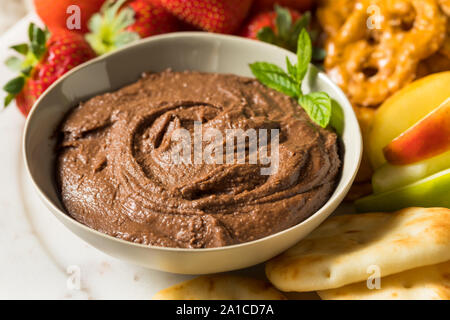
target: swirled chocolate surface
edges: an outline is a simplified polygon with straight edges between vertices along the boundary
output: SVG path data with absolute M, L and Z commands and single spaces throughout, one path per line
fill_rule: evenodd
M 217 247 L 246 242 L 264 237 L 298 224 L 319 209 L 329 198 L 334 190 L 341 165 L 336 134 L 315 125 L 293 99 L 264 86 L 254 79 L 230 75 L 189 72 L 167 72 L 144 74 L 140 80 L 115 92 L 99 95 L 79 105 L 68 114 L 59 128 L 61 138 L 57 152 L 56 173 L 62 200 L 70 216 L 82 223 L 101 232 L 136 243 L 170 247 L 195 248 Z M 177 144 L 172 136 L 176 129 L 184 128 L 190 133 L 194 133 L 194 121 L 202 122 L 202 131 L 213 128 L 225 134 L 227 129 L 268 129 L 279 129 L 279 165 L 272 175 L 261 175 L 261 168 L 269 166 L 259 162 L 255 164 L 243 163 L 175 163 L 171 156 Z

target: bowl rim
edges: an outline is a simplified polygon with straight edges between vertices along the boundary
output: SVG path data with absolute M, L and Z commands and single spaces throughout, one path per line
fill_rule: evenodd
M 114 51 L 97 57 L 86 62 L 74 68 L 65 74 L 51 85 L 37 100 L 34 104 L 26 119 L 22 137 L 22 152 L 26 170 L 37 193 L 51 211 L 70 224 L 74 224 L 87 232 L 116 242 L 120 245 L 127 245 L 139 248 L 156 250 L 188 253 L 211 252 L 218 252 L 253 246 L 259 243 L 269 241 L 304 225 L 319 217 L 325 211 L 337 201 L 342 201 L 344 197 L 347 193 L 357 174 L 362 158 L 363 144 L 361 130 L 354 111 L 350 112 L 350 116 L 357 125 L 355 128 L 356 134 L 355 140 L 358 160 L 355 163 L 352 173 L 348 177 L 346 181 L 342 181 L 343 177 L 342 173 L 332 194 L 325 204 L 306 219 L 288 228 L 273 234 L 254 240 L 242 243 L 226 246 L 210 248 L 179 248 L 140 244 L 114 237 L 89 227 L 74 219 L 67 213 L 59 209 L 47 196 L 35 180 L 31 172 L 29 165 L 30 160 L 28 156 L 27 140 L 30 124 L 42 101 L 54 88 L 73 74 L 96 63 L 107 59 L 112 56 L 120 54 L 131 48 L 142 46 L 150 42 L 156 42 L 163 39 L 201 38 L 215 40 L 229 40 L 240 42 L 244 45 L 251 43 L 263 47 L 275 47 L 287 55 L 293 57 L 294 53 L 283 48 L 267 43 L 232 35 L 217 34 L 213 33 L 198 31 L 190 31 L 188 32 L 176 32 L 154 36 L 129 44 Z M 334 89 L 336 94 L 351 107 L 351 104 L 344 93 L 327 75 L 320 71 L 316 74 L 321 80 L 331 85 Z M 345 182 L 341 191 L 336 193 L 338 186 Z

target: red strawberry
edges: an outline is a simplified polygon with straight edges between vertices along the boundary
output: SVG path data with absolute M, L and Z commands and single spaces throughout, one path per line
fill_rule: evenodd
M 268 11 L 266 12 L 259 13 L 252 17 L 247 24 L 246 24 L 241 32 L 241 35 L 253 39 L 258 39 L 258 33 L 264 28 L 270 28 L 274 34 L 279 34 L 280 29 L 277 25 L 277 17 L 280 14 L 275 11 Z M 290 16 L 291 24 L 297 22 L 301 16 L 299 12 L 293 9 L 287 9 Z
M 233 33 L 238 29 L 245 18 L 249 10 L 253 0 L 160 0 L 166 9 L 182 20 L 199 28 L 210 32 L 225 33 Z
M 67 21 L 76 11 L 67 10 L 74 5 L 78 6 L 80 14 L 81 29 L 72 31 L 79 31 L 85 33 L 88 31 L 87 24 L 91 16 L 95 13 L 99 11 L 105 0 L 34 0 L 34 3 L 36 11 L 42 20 L 52 33 L 60 29 L 67 30 Z
M 316 45 L 317 39 L 319 32 L 310 28 L 311 12 L 306 12 L 302 14 L 295 10 L 275 5 L 275 10 L 258 13 L 251 17 L 240 33 L 241 36 L 259 40 L 280 46 L 294 52 L 297 52 L 297 43 L 298 37 L 302 29 L 307 29 L 313 41 L 313 44 Z M 324 59 L 326 54 L 324 50 L 318 47 L 314 46 L 312 61 L 319 62 Z
M 258 13 L 249 20 L 240 33 L 242 36 L 267 42 L 280 46 L 295 52 L 296 50 L 298 36 L 301 30 L 309 25 L 310 16 L 309 12 L 302 17 L 299 12 L 293 9 L 284 8 L 277 5 L 275 5 L 275 10 Z
M 4 86 L 4 90 L 8 93 L 5 103 L 6 107 L 15 97 L 17 105 L 22 113 L 26 116 L 37 99 L 49 86 L 67 72 L 77 66 L 95 57 L 95 53 L 80 33 L 59 30 L 51 34 L 31 24 L 29 30 L 31 45 L 23 44 L 12 47 L 12 48 L 26 57 L 23 61 L 16 57 L 13 57 L 7 60 L 7 65 L 21 72 L 20 76 L 10 81 Z
M 314 0 L 255 0 L 252 10 L 256 12 L 258 11 L 271 10 L 274 6 L 276 4 L 280 5 L 280 6 L 292 8 L 298 10 L 302 12 L 311 9 L 313 5 Z
M 179 24 L 178 19 L 171 14 L 162 6 L 160 1 L 154 0 L 136 0 L 129 2 L 129 6 L 135 11 L 135 23 L 126 30 L 137 32 L 141 38 L 145 38 L 154 35 L 168 33 L 178 31 Z
M 89 23 L 90 33 L 85 37 L 97 54 L 103 54 L 114 50 L 124 45 L 134 41 L 154 35 L 178 31 L 180 27 L 178 19 L 164 9 L 159 0 L 133 0 L 129 1 L 123 0 L 119 0 L 115 2 L 108 0 L 102 8 L 100 13 L 93 15 Z

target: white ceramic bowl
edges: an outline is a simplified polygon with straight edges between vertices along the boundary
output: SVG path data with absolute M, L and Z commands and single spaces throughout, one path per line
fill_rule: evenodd
M 335 210 L 344 198 L 354 179 L 359 166 L 362 150 L 362 140 L 357 120 L 350 104 L 340 89 L 321 73 L 316 76 L 309 76 L 304 84 L 304 91 L 325 91 L 340 104 L 343 110 L 345 126 L 342 136 L 342 141 L 345 148 L 341 178 L 334 193 L 324 206 L 309 218 L 301 223 L 286 230 L 258 240 L 237 245 L 208 249 L 188 249 L 168 248 L 136 244 L 112 237 L 92 229 L 76 221 L 66 214 L 59 197 L 54 176 L 54 149 L 56 140 L 52 138 L 56 127 L 68 110 L 92 96 L 117 89 L 137 80 L 143 71 L 161 71 L 167 68 L 175 70 L 194 70 L 206 72 L 231 73 L 243 76 L 252 76 L 248 64 L 257 61 L 268 61 L 284 67 L 286 55 L 295 63 L 297 57 L 292 53 L 272 45 L 237 37 L 198 32 L 176 33 L 149 38 L 105 56 L 100 57 L 73 70 L 51 86 L 35 105 L 27 119 L 23 143 L 25 163 L 35 187 L 41 198 L 48 208 L 68 229 L 93 246 L 106 253 L 117 258 L 150 268 L 169 272 L 187 274 L 203 274 L 227 271 L 255 265 L 271 258 L 295 244 L 314 229 Z

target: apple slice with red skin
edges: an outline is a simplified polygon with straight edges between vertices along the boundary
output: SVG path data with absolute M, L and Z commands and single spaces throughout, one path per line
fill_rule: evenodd
M 405 165 L 410 164 L 436 156 L 450 149 L 450 98 L 413 126 L 396 138 L 383 149 L 384 156 L 389 163 L 396 165 Z

